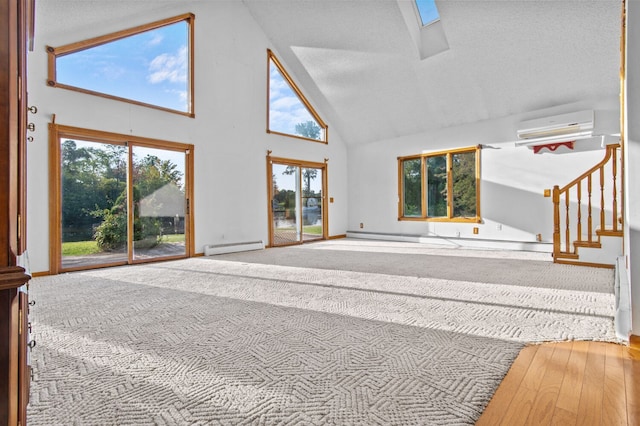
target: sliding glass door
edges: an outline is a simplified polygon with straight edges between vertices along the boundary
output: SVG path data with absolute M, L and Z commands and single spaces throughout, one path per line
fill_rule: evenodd
M 88 132 L 91 137 L 75 134 L 58 134 L 52 155 L 58 155 L 51 195 L 58 199 L 58 208 L 52 219 L 52 242 L 57 241 L 52 252 L 51 273 L 148 261 L 157 259 L 186 257 L 191 253 L 189 202 L 191 148 L 185 145 L 159 141 L 156 146 L 147 139 L 139 143 L 124 140 L 119 141 L 110 134 Z
M 128 205 L 127 198 L 127 183 L 128 155 L 126 146 L 78 139 L 60 138 L 61 170 L 60 178 L 61 184 L 60 210 L 61 222 L 61 268 L 66 269 L 75 269 L 100 265 L 119 264 L 126 263 L 128 259 L 127 230 Z
M 185 153 L 162 149 L 133 146 L 132 150 L 133 166 L 132 180 L 133 188 L 133 260 L 160 258 L 170 256 L 182 256 L 186 255 L 185 238 L 185 215 L 187 202 L 186 198 L 184 177 L 185 167 Z
M 294 162 L 290 160 L 276 161 L 269 159 L 269 168 L 271 177 L 270 192 L 270 245 L 276 246 L 296 244 L 326 238 L 324 195 L 326 191 L 326 165 L 313 163 Z

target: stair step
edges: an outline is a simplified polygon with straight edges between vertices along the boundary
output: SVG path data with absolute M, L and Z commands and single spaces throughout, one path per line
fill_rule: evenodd
M 562 252 L 558 252 L 560 253 L 554 253 L 553 255 L 555 259 L 561 258 L 568 259 L 579 259 L 579 255 L 576 253 Z
M 623 231 L 621 230 L 616 230 L 607 229 L 603 230 L 596 230 L 596 234 L 599 236 L 613 236 L 622 237 L 623 235 Z
M 573 243 L 574 247 L 578 247 L 597 248 L 601 248 L 602 244 L 599 242 L 594 241 L 588 242 L 590 241 L 579 240 L 581 241 L 576 241 Z

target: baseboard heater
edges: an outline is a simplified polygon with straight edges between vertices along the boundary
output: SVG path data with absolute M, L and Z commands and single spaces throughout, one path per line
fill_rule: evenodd
M 264 249 L 264 241 L 253 241 L 251 242 L 246 242 L 223 244 L 205 245 L 204 250 L 204 254 L 207 256 L 219 254 L 231 253 L 238 252 L 256 250 L 260 250 Z

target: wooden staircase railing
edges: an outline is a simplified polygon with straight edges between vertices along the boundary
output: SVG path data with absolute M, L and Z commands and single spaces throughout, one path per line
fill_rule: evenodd
M 554 186 L 552 196 L 554 211 L 553 257 L 556 262 L 560 259 L 575 260 L 579 259 L 577 248 L 582 247 L 601 248 L 600 236 L 622 236 L 622 222 L 623 218 L 621 209 L 622 191 L 619 162 L 621 158 L 618 144 L 606 145 L 606 152 L 603 160 L 564 187 Z

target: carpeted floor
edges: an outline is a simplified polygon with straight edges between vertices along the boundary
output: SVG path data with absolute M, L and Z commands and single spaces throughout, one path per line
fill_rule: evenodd
M 548 254 L 446 249 L 424 245 L 346 239 L 268 250 L 90 271 L 33 279 L 30 294 L 37 303 L 31 312 L 37 346 L 31 355 L 35 373 L 28 413 L 29 425 L 207 425 L 212 424 L 389 425 L 474 424 L 525 342 L 575 339 L 616 341 L 613 325 L 613 271 L 552 264 Z

